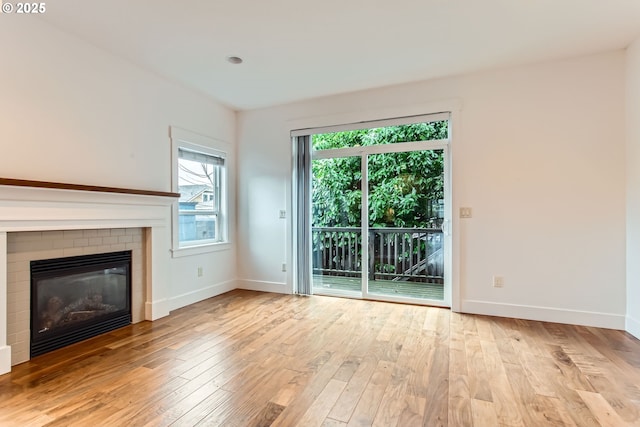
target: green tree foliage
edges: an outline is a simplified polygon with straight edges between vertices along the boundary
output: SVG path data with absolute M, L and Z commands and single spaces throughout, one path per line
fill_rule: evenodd
M 439 225 L 437 206 L 444 196 L 443 179 L 443 150 L 421 151 L 370 155 L 368 167 L 369 181 L 369 222 L 371 227 L 426 227 Z M 337 227 L 359 226 L 361 217 L 361 159 L 357 157 L 314 160 L 312 165 L 313 181 L 313 226 Z M 434 140 L 447 138 L 448 122 L 425 123 L 313 135 L 313 146 L 316 150 Z

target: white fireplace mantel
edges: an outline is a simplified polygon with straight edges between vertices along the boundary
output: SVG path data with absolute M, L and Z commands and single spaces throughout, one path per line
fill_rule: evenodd
M 22 231 L 64 230 L 138 227 L 147 228 L 146 239 L 147 263 L 145 267 L 146 287 L 145 320 L 153 320 L 169 315 L 169 283 L 171 207 L 176 198 L 173 193 L 143 192 L 133 189 L 130 193 L 97 187 L 92 190 L 36 187 L 17 185 L 0 185 L 0 374 L 11 371 L 11 350 L 7 343 L 7 233 Z

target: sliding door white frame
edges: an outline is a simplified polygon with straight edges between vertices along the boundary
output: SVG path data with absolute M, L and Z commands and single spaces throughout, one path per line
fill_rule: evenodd
M 355 124 L 296 130 L 291 132 L 294 142 L 299 137 L 322 133 L 406 124 L 421 122 L 431 122 L 439 120 L 449 120 L 449 138 L 445 140 L 418 141 L 369 146 L 350 147 L 337 149 L 315 150 L 311 151 L 311 160 L 347 157 L 361 157 L 362 189 L 361 231 L 363 236 L 367 236 L 369 231 L 368 220 L 368 156 L 374 154 L 394 153 L 431 150 L 442 150 L 444 157 L 444 175 L 445 213 L 443 221 L 444 253 L 444 300 L 424 300 L 405 297 L 370 294 L 367 287 L 369 262 L 362 262 L 362 298 L 405 303 L 452 307 L 452 252 L 453 242 L 451 230 L 452 216 L 451 176 L 450 161 L 451 137 L 451 115 L 447 113 L 440 113 L 431 115 L 416 116 L 416 121 L 410 121 L 406 118 L 393 119 L 373 122 L 366 122 L 367 126 Z M 369 260 L 368 245 L 362 244 L 362 260 Z M 331 292 L 333 296 L 354 297 L 353 293 Z M 298 195 L 294 193 L 294 199 L 300 200 Z M 294 253 L 298 253 L 296 247 L 294 242 Z M 312 278 L 309 277 L 310 285 L 312 289 Z M 294 229 L 294 236 L 300 231 Z M 309 205 L 304 212 L 311 210 Z M 299 273 L 296 279 L 301 280 Z M 307 270 L 311 272 L 310 264 Z M 297 211 L 301 212 L 299 205 Z M 307 239 L 308 245 L 312 243 Z

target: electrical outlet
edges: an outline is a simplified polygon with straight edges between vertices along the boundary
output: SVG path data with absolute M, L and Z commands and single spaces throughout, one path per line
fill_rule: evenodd
M 471 218 L 472 216 L 472 208 L 468 207 L 460 207 L 460 218 Z
M 282 272 L 286 272 L 287 270 L 286 265 L 287 264 L 283 262 L 282 265 Z
M 279 213 L 279 218 L 281 219 L 285 219 L 286 217 L 286 210 L 280 210 Z
M 504 277 L 502 276 L 493 276 L 493 287 L 495 287 L 500 288 L 504 286 Z
M 202 277 L 203 275 L 203 269 L 200 265 L 197 269 L 197 275 L 198 277 Z

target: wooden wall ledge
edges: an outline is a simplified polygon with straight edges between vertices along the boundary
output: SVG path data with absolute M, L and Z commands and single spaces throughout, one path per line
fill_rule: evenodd
M 4 178 L 0 178 L 0 185 L 22 187 L 30 187 L 56 189 L 110 193 L 141 195 L 167 197 L 180 198 L 180 193 L 153 191 L 113 187 L 109 187 L 73 184 L 65 183 L 28 180 Z

